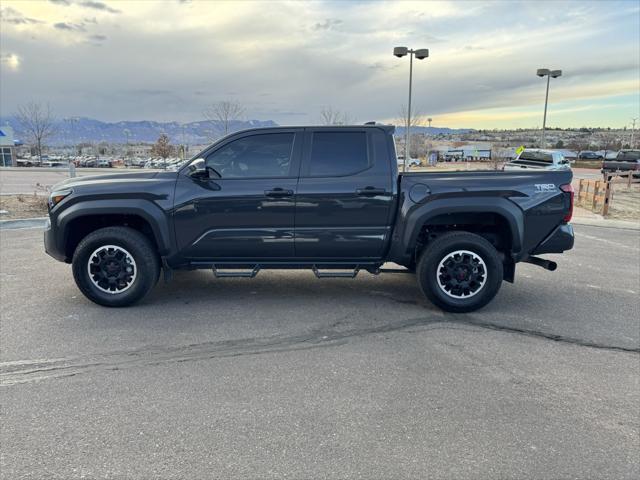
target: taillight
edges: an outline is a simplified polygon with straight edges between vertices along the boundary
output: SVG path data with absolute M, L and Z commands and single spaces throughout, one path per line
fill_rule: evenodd
M 573 212 L 574 204 L 574 189 L 572 184 L 566 184 L 559 187 L 565 194 L 569 194 L 569 199 L 570 203 L 568 211 L 563 218 L 563 222 L 567 223 L 571 220 Z

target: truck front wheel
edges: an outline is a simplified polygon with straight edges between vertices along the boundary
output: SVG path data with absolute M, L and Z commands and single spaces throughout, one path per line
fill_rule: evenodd
M 500 289 L 503 277 L 503 266 L 499 254 L 490 242 L 478 235 L 469 232 L 456 231 L 443 234 L 428 245 L 420 257 L 417 267 L 417 275 L 419 286 L 426 297 L 434 304 L 446 311 L 459 313 L 470 312 L 478 309 L 490 302 Z
M 87 298 L 100 305 L 111 307 L 121 307 L 130 305 L 138 301 L 146 295 L 157 282 L 160 270 L 159 258 L 149 239 L 136 230 L 128 227 L 115 226 L 103 228 L 90 233 L 80 242 L 73 255 L 72 267 L 74 278 L 78 287 Z

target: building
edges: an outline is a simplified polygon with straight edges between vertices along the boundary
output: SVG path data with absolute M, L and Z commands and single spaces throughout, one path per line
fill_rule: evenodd
M 463 144 L 448 150 L 444 155 L 445 160 L 452 161 L 462 161 L 485 160 L 491 160 L 491 144 Z
M 125 146 L 127 153 L 128 151 L 128 156 L 137 157 L 147 157 L 151 156 L 151 151 L 153 146 L 148 144 L 131 144 Z
M 0 126 L 0 166 L 16 166 L 16 157 L 15 144 L 13 134 L 13 129 L 6 125 L 4 126 Z

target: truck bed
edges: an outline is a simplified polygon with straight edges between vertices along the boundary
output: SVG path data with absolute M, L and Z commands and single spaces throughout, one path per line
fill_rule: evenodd
M 528 171 L 491 171 L 419 172 L 400 173 L 398 177 L 398 188 L 402 193 L 392 241 L 392 255 L 397 261 L 406 263 L 407 252 L 398 250 L 396 245 L 411 245 L 414 240 L 407 235 L 414 235 L 416 225 L 423 223 L 448 224 L 465 221 L 470 223 L 488 213 L 504 218 L 513 238 L 511 248 L 514 261 L 519 261 L 526 257 L 560 225 L 570 208 L 568 195 L 559 188 L 563 185 L 570 185 L 573 175 L 571 171 Z M 456 216 L 460 212 L 465 212 L 465 220 L 458 220 Z

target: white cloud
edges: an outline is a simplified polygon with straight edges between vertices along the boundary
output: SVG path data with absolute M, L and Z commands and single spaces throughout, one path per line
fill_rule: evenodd
M 540 8 L 539 3 L 431 2 L 199 2 L 105 1 L 101 7 L 82 6 L 79 2 L 19 2 L 3 0 L 2 46 L 16 56 L 19 68 L 0 72 L 0 98 L 4 114 L 29 98 L 48 100 L 62 115 L 84 115 L 113 120 L 136 118 L 190 120 L 199 119 L 205 103 L 230 98 L 245 103 L 249 115 L 289 124 L 316 121 L 322 105 L 331 105 L 362 120 L 391 119 L 406 100 L 408 61 L 391 56 L 394 45 L 430 48 L 430 59 L 414 62 L 414 104 L 433 117 L 504 108 L 515 115 L 541 103 L 542 85 L 534 73 L 538 67 L 562 68 L 565 73 L 552 87 L 552 101 L 580 101 L 612 95 L 637 94 L 640 50 L 638 43 L 639 9 L 630 2 L 601 4 L 595 3 L 553 2 L 554 8 Z M 575 111 L 575 118 L 587 113 L 591 111 Z M 571 122 L 571 112 L 566 112 L 565 120 Z M 620 110 L 620 121 L 629 114 Z

